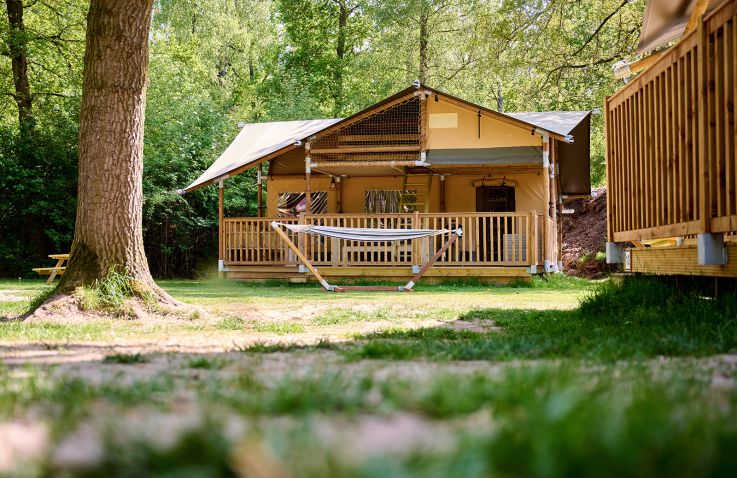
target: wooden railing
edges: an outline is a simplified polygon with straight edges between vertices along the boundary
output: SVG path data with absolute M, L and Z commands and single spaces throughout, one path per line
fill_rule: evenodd
M 332 214 L 308 215 L 297 218 L 224 218 L 223 259 L 226 265 L 299 265 L 298 259 L 269 225 L 272 221 L 340 227 L 399 229 L 463 229 L 463 234 L 436 263 L 442 266 L 523 266 L 542 264 L 550 249 L 546 242 L 550 236 L 548 217 L 532 212 L 519 213 L 425 213 L 403 214 Z M 290 238 L 315 266 L 408 266 L 425 264 L 447 239 L 448 234 L 411 241 L 385 242 L 368 242 L 344 240 L 314 235 L 298 234 L 285 230 Z
M 690 235 L 707 232 L 728 232 L 737 230 L 737 200 L 735 194 L 737 182 L 737 167 L 735 111 L 737 64 L 737 0 L 727 2 L 703 20 L 697 29 L 668 51 L 650 68 L 606 101 L 607 161 L 609 240 L 615 242 Z

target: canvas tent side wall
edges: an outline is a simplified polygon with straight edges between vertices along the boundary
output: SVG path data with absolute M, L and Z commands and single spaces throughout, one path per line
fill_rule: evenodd
M 507 174 L 500 172 L 490 172 L 486 174 L 450 174 L 445 177 L 445 212 L 476 212 L 476 188 L 480 185 L 498 185 L 502 183 L 515 186 L 515 201 L 517 211 L 535 211 L 543 215 L 548 209 L 548 201 L 545 177 L 543 173 Z M 340 188 L 330 189 L 330 179 L 324 176 L 315 176 L 312 180 L 312 188 L 313 192 L 322 191 L 328 192 L 328 213 L 337 213 L 337 207 L 339 190 L 341 195 L 342 213 L 365 213 L 365 192 L 372 190 L 400 190 L 402 185 L 402 178 L 389 176 L 367 177 L 353 177 L 343 179 Z M 305 192 L 305 183 L 303 178 L 273 176 L 268 179 L 267 217 L 275 217 L 279 214 L 277 207 L 280 193 Z M 439 176 L 434 176 L 430 207 L 430 212 L 440 212 L 440 194 Z
M 482 115 L 468 108 L 461 107 L 442 100 L 436 102 L 432 97 L 427 102 L 428 126 L 428 135 L 427 148 L 431 150 L 436 149 L 488 148 L 523 146 L 542 146 L 542 141 L 539 135 L 532 135 L 530 130 L 504 122 L 486 115 Z

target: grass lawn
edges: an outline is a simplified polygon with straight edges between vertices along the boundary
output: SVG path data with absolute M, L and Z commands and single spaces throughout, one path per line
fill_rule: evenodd
M 100 319 L 53 323 L 13 321 L 44 288 L 42 281 L 0 281 L 0 383 L 0 475 L 37 476 L 108 476 L 375 477 L 590 476 L 737 476 L 737 297 L 732 291 L 715 300 L 677 292 L 670 284 L 644 279 L 617 285 L 556 277 L 524 287 L 493 287 L 470 284 L 434 286 L 421 284 L 413 293 L 327 293 L 312 285 L 243 284 L 214 281 L 163 281 L 159 283 L 177 299 L 200 306 L 199 312 L 153 320 Z

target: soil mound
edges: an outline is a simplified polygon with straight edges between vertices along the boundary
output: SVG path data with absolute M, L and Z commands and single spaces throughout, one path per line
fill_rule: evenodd
M 566 209 L 571 209 L 575 212 L 563 216 L 562 226 L 563 240 L 563 266 L 566 273 L 574 276 L 590 278 L 599 278 L 614 270 L 613 266 L 607 265 L 604 257 L 607 227 L 606 222 L 606 200 L 607 196 L 605 188 L 597 188 L 592 191 L 592 197 L 567 201 L 564 205 Z

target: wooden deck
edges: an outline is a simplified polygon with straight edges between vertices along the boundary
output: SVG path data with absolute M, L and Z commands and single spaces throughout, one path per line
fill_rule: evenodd
M 714 236 L 703 243 L 722 244 L 725 237 L 737 233 L 737 127 L 735 123 L 735 102 L 737 95 L 737 0 L 728 1 L 701 21 L 698 28 L 669 50 L 651 67 L 606 101 L 608 216 L 608 242 L 618 243 L 675 237 L 687 239 L 702 235 Z M 696 274 L 737 276 L 737 269 L 726 265 L 708 264 L 719 269 L 699 267 L 697 246 L 685 246 L 667 251 L 649 247 L 632 251 L 632 271 L 651 273 Z M 664 261 L 675 261 L 680 267 L 669 267 Z M 702 258 L 710 255 L 702 250 Z M 730 251 L 727 264 L 733 259 Z
M 467 277 L 495 279 L 505 281 L 528 277 L 537 272 L 542 272 L 546 261 L 550 262 L 554 249 L 551 219 L 535 212 L 513 213 L 425 213 L 403 214 L 336 214 L 304 215 L 299 218 L 224 218 L 220 245 L 221 269 L 229 279 L 258 280 L 280 278 L 296 281 L 307 280 L 307 274 L 300 266 L 300 261 L 271 227 L 271 221 L 342 227 L 409 229 L 463 229 L 463 235 L 438 260 L 435 266 L 425 276 L 430 280 Z M 337 239 L 291 232 L 287 230 L 288 237 L 322 274 L 331 278 L 351 278 L 406 279 L 429 260 L 447 239 L 445 235 L 411 241 L 370 243 Z
M 422 279 L 422 283 L 431 283 L 473 278 L 482 282 L 499 283 L 505 283 L 530 280 L 532 275 L 527 267 L 434 267 L 427 272 Z M 318 267 L 320 274 L 330 281 L 373 280 L 378 280 L 405 284 L 414 274 L 413 269 L 409 267 L 383 267 L 379 266 L 349 267 L 328 267 Z M 230 266 L 225 274 L 225 278 L 246 281 L 259 281 L 277 279 L 281 279 L 296 283 L 315 282 L 314 276 L 306 272 L 300 272 L 297 266 L 272 266 L 268 267 L 246 266 Z

